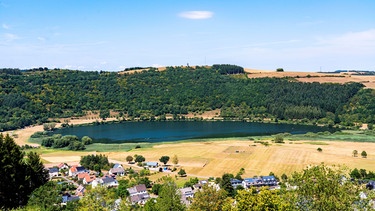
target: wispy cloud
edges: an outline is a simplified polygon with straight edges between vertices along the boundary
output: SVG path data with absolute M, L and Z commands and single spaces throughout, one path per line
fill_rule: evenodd
M 375 29 L 370 29 L 370 30 L 358 32 L 352 32 L 346 33 L 342 35 L 330 38 L 323 39 L 319 39 L 319 43 L 324 44 L 338 45 L 351 46 L 359 46 L 357 45 L 364 46 L 369 46 L 367 45 L 374 46 L 375 44 Z
M 38 40 L 43 42 L 47 40 L 46 39 L 45 37 L 37 37 Z
M 7 33 L 3 34 L 3 35 L 5 39 L 5 41 L 10 42 L 21 38 L 18 36 L 18 35 L 10 33 Z
M 179 13 L 179 16 L 183 18 L 190 19 L 208 19 L 213 17 L 214 13 L 210 11 L 185 11 L 187 12 L 183 12 Z
M 3 30 L 4 29 L 9 29 L 10 27 L 10 26 L 4 23 L 2 25 Z

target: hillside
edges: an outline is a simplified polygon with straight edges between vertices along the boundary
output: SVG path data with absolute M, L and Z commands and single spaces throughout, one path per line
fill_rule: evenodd
M 86 115 L 88 111 L 98 112 L 101 118 L 107 118 L 112 110 L 120 117 L 145 120 L 164 120 L 169 114 L 175 119 L 185 118 L 185 115 L 194 113 L 199 114 L 209 111 L 218 110 L 222 118 L 232 118 L 243 120 L 258 121 L 265 118 L 271 119 L 302 120 L 312 121 L 323 124 L 331 124 L 340 123 L 344 125 L 351 125 L 355 122 L 373 123 L 375 111 L 372 105 L 372 91 L 362 89 L 363 85 L 358 83 L 335 84 L 331 83 L 304 83 L 292 78 L 251 78 L 241 67 L 226 65 L 213 67 L 167 67 L 163 72 L 155 69 L 129 74 L 119 74 L 115 72 L 88 72 L 68 70 L 51 70 L 45 69 L 20 72 L 14 71 L 0 73 L 0 130 L 8 130 L 20 128 L 25 126 L 48 121 L 52 118 L 63 118 Z

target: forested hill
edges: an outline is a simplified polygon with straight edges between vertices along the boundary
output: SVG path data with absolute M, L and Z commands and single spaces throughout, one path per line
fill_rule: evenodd
M 374 122 L 375 106 L 368 105 L 373 93 L 365 90 L 361 91 L 363 85 L 356 83 L 351 83 L 343 85 L 293 82 L 286 79 L 267 78 L 249 79 L 236 67 L 235 75 L 225 72 L 216 65 L 216 69 L 202 67 L 190 68 L 178 68 L 169 67 L 164 71 L 159 72 L 153 69 L 139 73 L 129 74 L 119 74 L 115 72 L 94 72 L 63 70 L 18 71 L 0 71 L 0 130 L 8 130 L 18 128 L 36 123 L 46 122 L 48 118 L 79 116 L 90 110 L 99 110 L 103 111 L 116 110 L 122 115 L 144 119 L 153 119 L 168 114 L 178 115 L 193 112 L 221 109 L 221 116 L 231 118 L 244 118 L 305 119 L 320 121 L 324 123 L 341 122 L 349 124 L 355 121 L 361 121 Z M 364 111 L 366 116 L 360 116 Z

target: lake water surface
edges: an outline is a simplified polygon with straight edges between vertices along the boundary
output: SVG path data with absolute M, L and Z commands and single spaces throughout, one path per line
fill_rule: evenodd
M 54 131 L 55 134 L 70 135 L 75 135 L 81 138 L 83 136 L 88 136 L 92 138 L 97 142 L 124 142 L 161 142 L 205 138 L 228 137 L 240 137 L 262 135 L 268 135 L 280 133 L 302 134 L 310 132 L 333 131 L 325 127 L 289 124 L 254 123 L 247 122 L 225 121 L 180 121 L 176 122 L 172 121 L 167 121 L 163 122 L 127 122 L 84 126 L 65 128 Z

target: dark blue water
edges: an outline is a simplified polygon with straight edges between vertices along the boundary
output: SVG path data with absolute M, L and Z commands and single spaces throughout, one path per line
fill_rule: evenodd
M 189 121 L 175 122 L 168 121 L 164 122 L 128 122 L 108 124 L 74 127 L 61 129 L 54 132 L 55 134 L 70 135 L 75 135 L 81 138 L 83 136 L 88 136 L 92 138 L 97 142 L 164 142 L 191 139 L 225 137 L 239 137 L 261 135 L 268 135 L 287 132 L 293 134 L 301 134 L 309 132 L 314 132 L 329 131 L 329 129 L 325 127 L 312 126 L 288 124 L 252 123 L 246 122 L 222 121 L 215 121 L 211 122 L 207 121 Z

